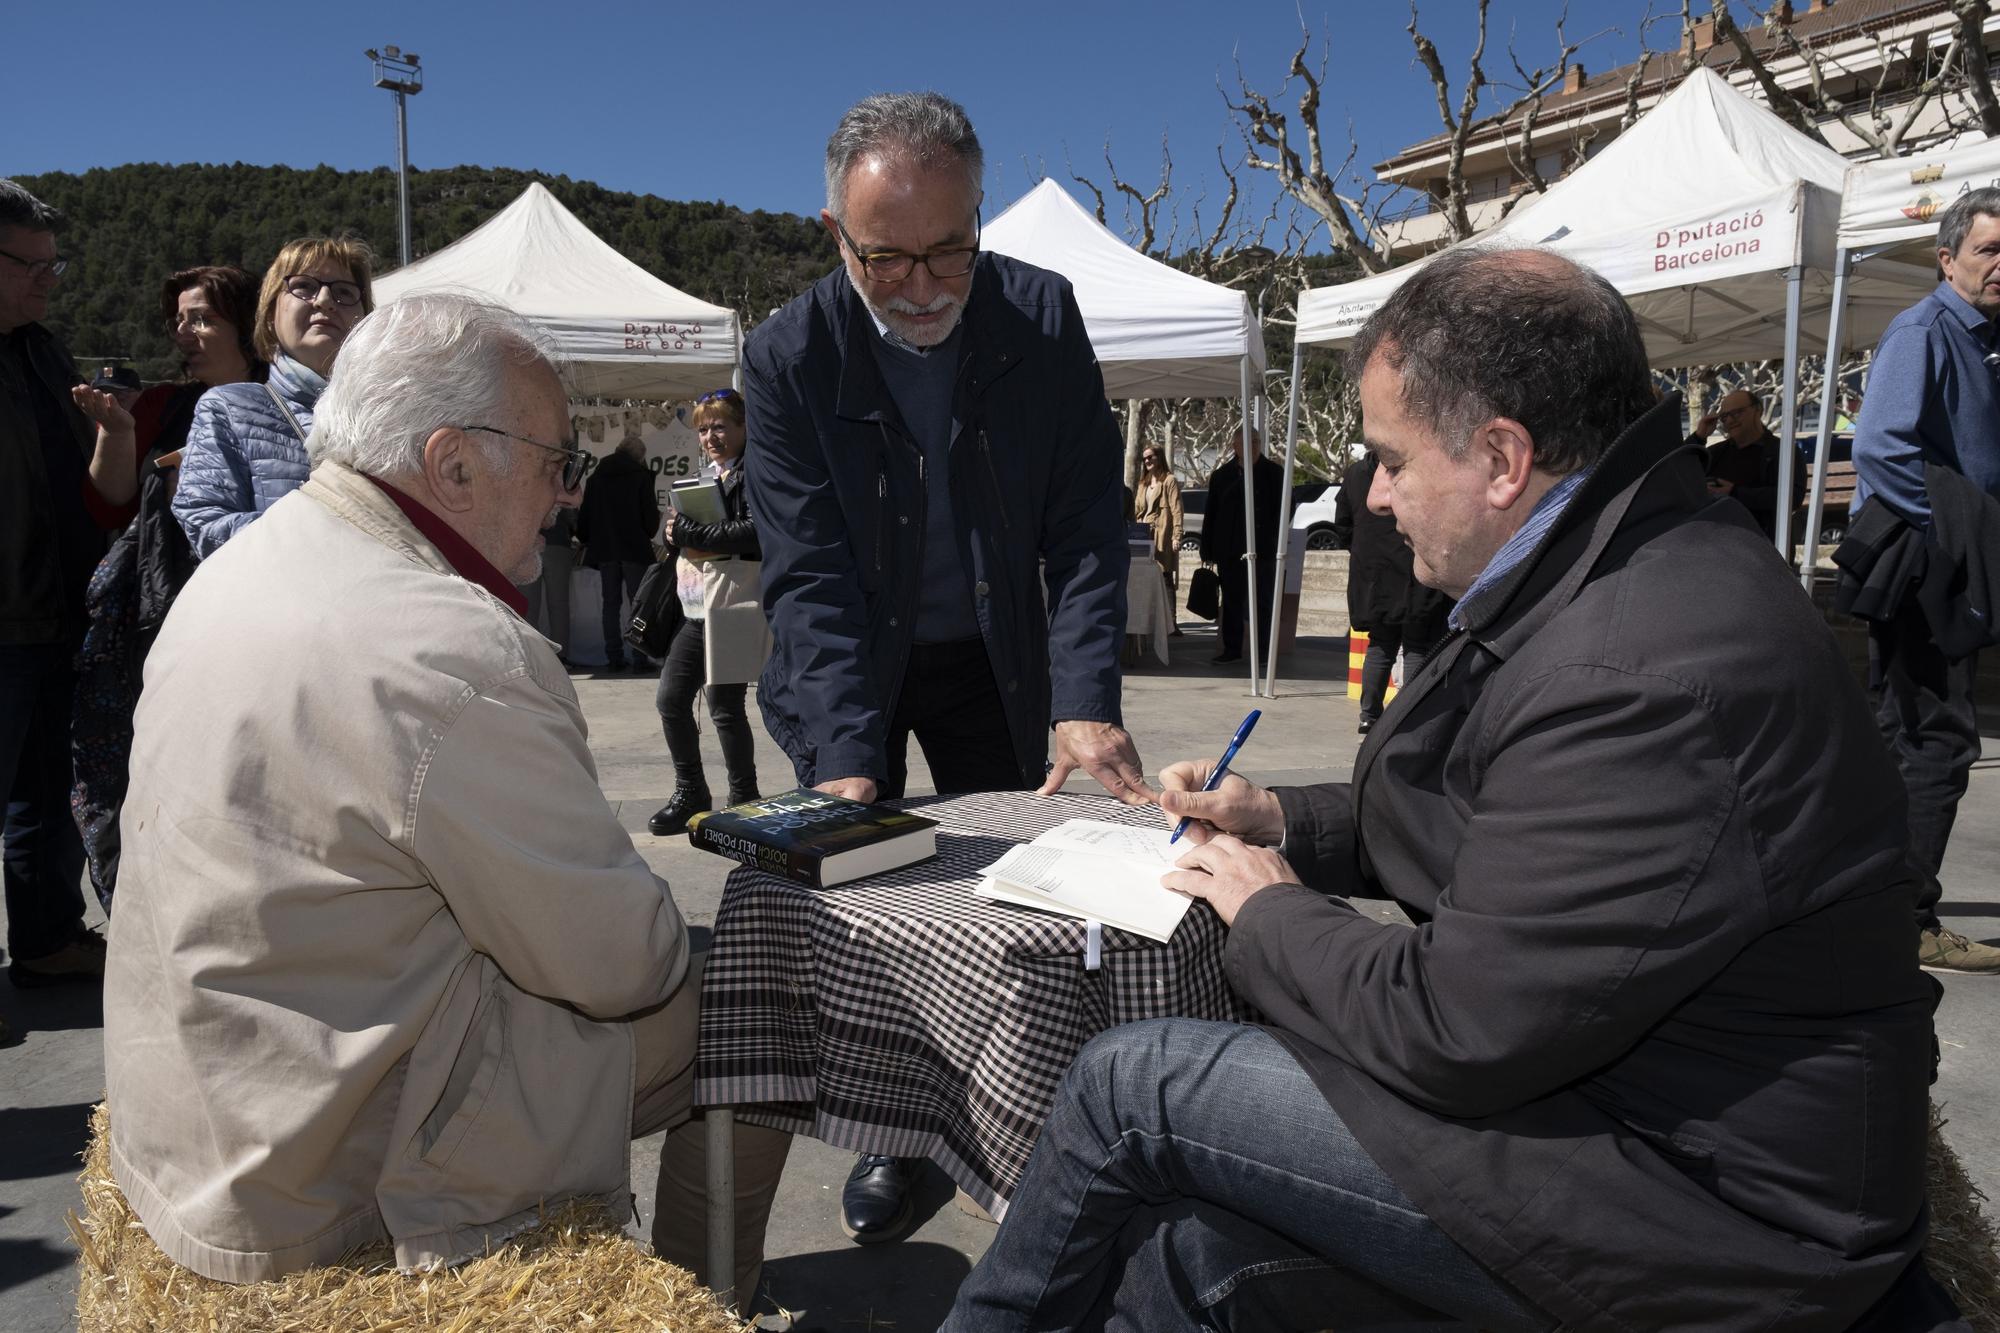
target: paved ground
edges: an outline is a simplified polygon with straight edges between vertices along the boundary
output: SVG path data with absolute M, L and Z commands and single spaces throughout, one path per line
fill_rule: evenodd
M 28 1032 L 24 1044 L 0 1052 L 0 1329 L 21 1333 L 69 1328 L 74 1301 L 73 1252 L 62 1218 L 77 1202 L 73 1179 L 89 1107 L 101 1094 L 100 1012 L 94 997 L 15 991 L 0 979 L 0 1013 Z M 955 1208 L 951 1185 L 933 1171 L 920 1186 L 921 1225 L 900 1245 L 851 1246 L 837 1229 L 838 1194 L 852 1158 L 825 1145 L 803 1140 L 795 1145 L 769 1232 L 766 1292 L 802 1315 L 801 1328 L 912 1333 L 937 1326 L 956 1285 L 987 1245 L 993 1227 Z M 652 839 L 644 820 L 667 796 L 672 782 L 647 679 L 579 679 L 605 790 L 648 859 L 668 880 L 691 923 L 712 924 L 727 864 L 674 840 Z M 1354 706 L 1344 698 L 1344 643 L 1310 639 L 1285 665 L 1277 699 L 1262 701 L 1266 716 L 1237 766 L 1256 781 L 1294 781 L 1348 771 L 1357 747 Z M 1196 631 L 1174 642 L 1176 666 L 1137 668 L 1128 677 L 1126 711 L 1151 772 L 1176 758 L 1215 753 L 1251 705 L 1240 669 L 1210 667 L 1213 638 Z M 1990 1053 L 2000 1049 L 2000 980 L 1948 978 L 1939 1025 L 1945 1062 L 1937 1092 L 1952 1120 L 1946 1134 L 1989 1195 L 2000 1189 L 2000 1082 Z M 2000 933 L 2000 758 L 1984 760 L 1975 771 L 1947 868 L 1949 924 L 1981 939 Z M 767 788 L 787 785 L 788 769 L 766 737 L 758 754 Z M 635 1144 L 635 1180 L 651 1185 L 658 1143 Z M 922 790 L 928 776 L 913 755 L 912 790 Z M 720 751 L 705 737 L 712 774 L 720 779 Z

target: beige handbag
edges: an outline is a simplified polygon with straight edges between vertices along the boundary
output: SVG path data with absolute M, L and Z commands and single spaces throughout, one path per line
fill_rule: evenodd
M 761 602 L 761 562 L 738 557 L 703 561 L 706 671 L 708 686 L 753 683 L 760 674 L 773 642 Z

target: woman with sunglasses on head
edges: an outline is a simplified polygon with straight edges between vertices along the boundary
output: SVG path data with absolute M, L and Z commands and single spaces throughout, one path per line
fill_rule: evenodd
M 743 486 L 742 458 L 747 441 L 745 401 L 737 391 L 723 388 L 701 396 L 690 417 L 708 463 L 714 468 L 721 489 L 724 519 L 707 525 L 669 509 L 661 531 L 678 574 L 682 620 L 667 651 L 656 698 L 677 784 L 670 801 L 649 819 L 649 831 L 662 837 L 684 831 L 691 816 L 714 807 L 703 767 L 694 710 L 695 695 L 705 687 L 709 710 L 726 761 L 729 805 L 758 799 L 753 731 L 746 712 L 747 683 L 762 669 L 769 639 L 759 609 L 746 618 L 760 580 L 761 552 Z
M 305 447 L 314 405 L 325 388 L 338 351 L 355 324 L 372 308 L 372 257 L 359 242 L 337 238 L 306 238 L 287 243 L 265 275 L 258 303 L 253 346 L 271 365 L 267 383 L 226 385 L 206 393 L 196 407 L 172 508 L 198 558 L 207 558 L 240 528 L 304 482 L 310 466 Z

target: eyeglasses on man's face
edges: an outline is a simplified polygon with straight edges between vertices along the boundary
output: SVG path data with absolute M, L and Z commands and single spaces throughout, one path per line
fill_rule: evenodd
M 962 277 L 971 271 L 978 253 L 976 217 L 974 244 L 968 247 L 937 250 L 919 256 L 899 251 L 865 251 L 846 229 L 843 222 L 835 220 L 840 235 L 861 264 L 864 274 L 874 281 L 899 282 L 909 277 L 920 261 L 934 279 L 953 279 Z
M 1718 420 L 1726 424 L 1746 413 L 1750 413 L 1753 409 L 1747 405 L 1740 405 L 1734 408 L 1724 409 L 1718 413 Z
M 30 280 L 34 280 L 46 275 L 57 278 L 62 277 L 69 267 L 70 261 L 60 258 L 40 260 L 31 260 L 0 249 L 0 255 L 25 269 Z
M 563 461 L 560 477 L 562 488 L 566 491 L 575 491 L 581 484 L 590 463 L 590 454 L 577 446 L 574 438 L 559 445 L 550 445 L 489 426 L 469 425 L 459 428 L 465 431 L 492 434 L 551 453 L 562 455 Z
M 350 281 L 324 281 L 310 275 L 299 274 L 287 277 L 284 282 L 285 290 L 296 299 L 306 304 L 314 304 L 323 288 L 328 291 L 334 304 L 341 307 L 355 307 L 361 303 L 361 290 L 358 284 Z

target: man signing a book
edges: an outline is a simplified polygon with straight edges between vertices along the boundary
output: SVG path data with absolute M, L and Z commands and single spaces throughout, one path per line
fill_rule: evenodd
M 915 734 L 939 793 L 1058 787 L 1079 766 L 1128 804 L 1152 799 L 1119 706 L 1127 572 L 1120 443 L 1077 303 L 1061 276 L 978 249 L 983 153 L 961 106 L 935 93 L 873 95 L 849 110 L 827 144 L 824 224 L 844 264 L 757 328 L 747 343 L 748 489 L 764 550 L 764 602 L 775 640 L 758 695 L 769 730 L 793 761 L 800 784 L 866 802 L 902 796 L 907 742 Z M 865 1163 L 847 1196 L 846 1227 L 857 1240 L 891 1239 L 908 1211 L 894 1166 Z
M 1371 731 L 1349 782 L 1265 791 L 1236 776 L 1204 794 L 1207 761 L 1163 771 L 1165 814 L 1195 817 L 1199 846 L 1163 882 L 1206 901 L 1228 927 L 1226 975 L 1265 1026 L 1170 1019 L 1119 1026 L 1090 1042 L 1071 1067 L 994 1243 L 959 1292 L 948 1333 L 1099 1328 L 1701 1329 L 1706 1333 L 1963 1328 L 1922 1264 L 1933 987 L 1918 970 L 1900 783 L 1831 631 L 1741 506 L 1714 498 L 1681 434 L 1678 395 L 1655 404 L 1639 323 L 1608 282 L 1546 251 L 1470 250 L 1435 258 L 1373 314 L 1348 354 L 1379 469 L 1366 502 L 1405 535 L 1419 580 L 1458 599 L 1447 640 Z M 1391 898 L 1418 928 L 1362 916 L 1346 897 Z

